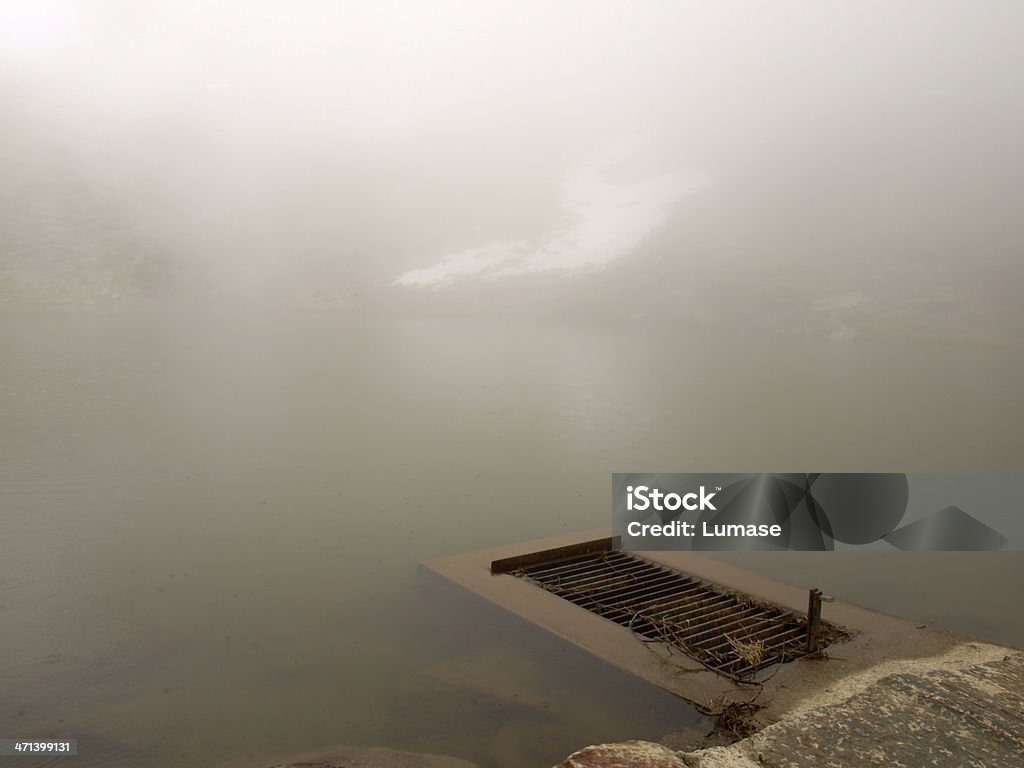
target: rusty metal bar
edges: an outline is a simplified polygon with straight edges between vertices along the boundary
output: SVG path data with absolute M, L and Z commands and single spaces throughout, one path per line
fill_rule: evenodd
M 618 549 L 621 540 L 619 536 L 614 536 L 581 543 L 492 561 L 490 568 L 492 574 L 506 573 L 522 568 L 565 560 L 596 553 L 610 552 Z
M 820 621 L 820 590 L 811 590 L 807 620 L 789 611 L 713 585 L 676 570 L 629 553 L 606 548 L 615 542 L 608 539 L 492 562 L 492 573 L 507 569 L 570 602 L 628 628 L 647 639 L 671 644 L 720 674 L 739 680 L 769 666 L 796 658 L 845 635 L 844 630 Z M 744 651 L 743 644 L 756 644 L 760 652 L 752 656 Z
M 752 625 L 749 622 L 757 618 L 757 609 L 749 609 L 739 614 L 734 614 L 730 612 L 723 612 L 722 620 L 713 621 L 709 624 L 707 624 L 702 627 L 698 627 L 699 630 L 688 637 L 695 642 L 700 642 L 698 639 L 710 633 L 720 633 L 733 626 L 739 624 L 743 629 L 747 629 L 751 626 L 756 626 L 758 622 Z M 770 619 L 764 619 L 761 621 L 773 621 Z
M 806 649 L 809 654 L 817 651 L 819 646 L 820 622 L 821 612 L 822 594 L 820 589 L 814 588 L 809 591 L 808 619 L 807 620 L 807 636 Z
M 544 584 L 566 590 L 594 589 L 605 583 L 616 582 L 628 582 L 631 576 L 635 579 L 637 574 L 625 573 L 617 571 L 601 570 L 594 569 L 586 572 L 578 572 L 569 576 L 561 576 L 549 577 L 542 580 L 534 579 L 536 581 L 540 581 Z
M 560 561 L 547 565 L 530 567 L 526 569 L 532 577 L 543 577 L 562 576 L 579 572 L 598 569 L 610 565 L 615 568 L 624 567 L 645 567 L 645 563 L 638 563 L 634 558 L 630 558 L 617 551 L 613 551 L 602 554 L 599 558 L 592 555 L 585 555 L 565 561 Z
M 647 610 L 660 614 L 668 613 L 682 605 L 691 603 L 693 596 L 704 592 L 704 586 L 698 581 L 677 591 L 671 591 L 667 594 L 653 595 L 637 604 L 645 606 Z
M 614 578 L 635 577 L 654 572 L 639 568 L 617 568 L 613 569 L 607 568 L 601 569 L 596 568 L 585 571 L 580 570 L 567 575 L 562 574 L 548 575 L 541 579 L 531 572 L 527 574 L 528 578 L 546 583 L 552 583 L 561 586 L 579 586 L 585 583 L 592 582 L 607 581 Z
M 666 611 L 659 611 L 651 615 L 660 619 L 678 623 L 685 620 L 689 620 L 691 617 L 699 615 L 714 606 L 722 606 L 730 603 L 728 596 L 705 592 L 699 594 L 698 600 L 691 600 L 679 606 Z
M 745 634 L 738 639 L 744 642 L 763 642 L 765 651 L 769 651 L 789 644 L 803 633 L 803 629 L 799 627 L 774 627 L 763 629 L 753 634 Z M 730 646 L 727 638 L 723 636 L 722 641 L 706 647 L 710 651 Z
M 617 601 L 627 599 L 632 595 L 639 597 L 656 591 L 660 592 L 677 588 L 676 582 L 669 577 L 661 577 L 650 581 L 634 580 L 623 586 L 601 592 L 602 602 L 615 597 Z

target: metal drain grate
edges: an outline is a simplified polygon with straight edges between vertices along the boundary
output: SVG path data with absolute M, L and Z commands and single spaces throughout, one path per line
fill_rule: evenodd
M 817 633 L 809 633 L 807 617 L 725 589 L 630 553 L 612 550 L 601 541 L 492 563 L 492 573 L 508 572 L 531 581 L 546 590 L 629 629 L 649 641 L 667 643 L 716 672 L 738 681 L 749 680 L 758 670 L 810 654 L 809 648 L 818 648 L 849 636 L 848 631 L 827 622 L 819 622 Z

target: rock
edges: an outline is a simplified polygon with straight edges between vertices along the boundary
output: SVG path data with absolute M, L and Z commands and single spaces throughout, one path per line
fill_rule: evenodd
M 662 745 L 643 741 L 630 741 L 626 742 L 589 746 L 573 753 L 556 768 L 687 768 L 687 764 L 683 759 L 681 754 Z

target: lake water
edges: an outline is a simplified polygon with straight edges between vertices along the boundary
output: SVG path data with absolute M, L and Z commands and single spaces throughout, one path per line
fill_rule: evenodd
M 543 765 L 588 742 L 631 737 L 654 738 L 698 722 L 691 709 L 436 581 L 417 567 L 424 558 L 610 524 L 611 471 L 842 471 L 1019 470 L 1024 452 L 1024 363 L 1018 348 L 904 338 L 827 340 L 776 335 L 712 336 L 689 329 L 618 329 L 495 321 L 359 318 L 341 313 L 26 310 L 0 309 L 0 737 L 78 737 L 77 766 L 209 766 L 252 753 L 286 753 L 331 744 L 383 745 L 460 755 L 486 766 Z M 1024 645 L 1024 558 L 1014 553 L 960 554 L 721 554 L 721 558 L 799 584 L 820 586 L 843 599 L 997 641 Z

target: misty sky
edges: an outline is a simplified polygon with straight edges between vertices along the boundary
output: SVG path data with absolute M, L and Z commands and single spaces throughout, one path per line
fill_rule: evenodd
M 657 263 L 677 272 L 693 264 L 805 273 L 808 263 L 837 274 L 827 295 L 858 296 L 865 286 L 845 284 L 851 263 L 865 262 L 886 270 L 896 263 L 1006 263 L 1024 242 L 1019 212 L 1024 186 L 1024 47 L 1019 44 L 1024 8 L 1019 2 L 450 2 L 152 2 L 0 0 L 0 103 L 9 179 L 74 178 L 85 204 L 97 204 L 175 263 L 191 281 L 255 295 L 292 286 L 327 284 L 395 291 L 443 291 L 498 282 L 518 290 L 532 274 L 581 276 L 658 250 Z

